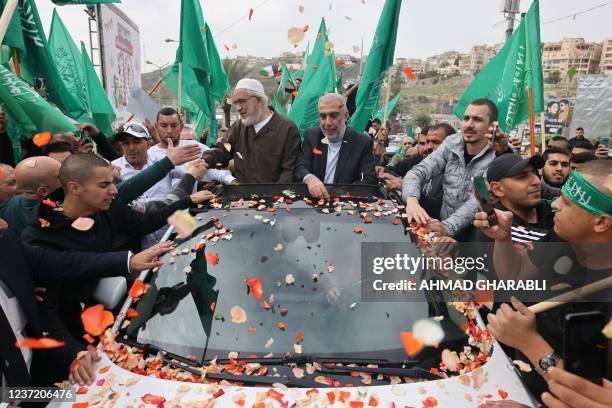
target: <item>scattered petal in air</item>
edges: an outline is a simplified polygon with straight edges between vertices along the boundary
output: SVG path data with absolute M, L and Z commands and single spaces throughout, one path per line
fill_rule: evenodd
M 16 342 L 15 346 L 19 348 L 42 349 L 52 349 L 62 347 L 65 345 L 65 342 L 56 340 L 51 338 L 26 338 Z
M 273 338 L 269 338 L 266 342 L 264 346 L 266 348 L 270 348 L 272 345 L 274 341 L 274 339 Z
M 297 44 L 301 42 L 305 37 L 305 31 L 301 28 L 295 27 L 291 27 L 288 31 L 288 42 L 291 44 Z
M 362 234 L 363 232 L 363 228 L 359 227 L 355 227 L 353 230 L 354 233 L 358 234 Z
M 414 336 L 417 340 L 421 342 L 426 346 L 435 346 L 439 344 L 444 337 L 444 332 L 440 324 L 436 321 L 429 319 L 419 319 L 413 324 L 412 328 Z
M 309 29 L 309 25 L 305 25 L 302 29 L 305 34 Z
M 352 21 L 352 18 L 349 16 L 345 16 L 344 18 L 349 21 Z
M 219 258 L 218 254 L 214 254 L 210 252 L 207 252 L 206 254 L 206 258 L 207 262 L 211 264 L 212 266 L 216 266 L 219 262 Z
M 303 13 L 304 11 L 304 7 L 303 5 L 299 5 L 298 8 L 299 13 Z
M 444 349 L 441 354 L 441 358 L 442 362 L 446 367 L 448 370 L 452 371 L 456 371 L 457 369 L 457 364 L 459 364 L 460 360 L 456 352 L 455 351 L 451 351 L 448 349 Z
M 360 47 L 358 46 L 353 46 L 352 49 L 354 53 L 358 53 L 360 51 Z
M 226 44 L 224 46 L 227 51 L 230 51 L 230 47 Z
M 230 311 L 232 322 L 239 324 L 246 322 L 247 318 L 246 311 L 242 308 L 239 306 L 234 306 Z
M 326 57 L 330 57 L 332 55 L 332 51 L 331 50 L 327 50 L 327 48 L 324 52 L 324 56 Z
M 89 231 L 93 226 L 95 222 L 93 219 L 86 217 L 80 217 L 73 221 L 71 225 L 75 230 L 82 231 L 82 232 Z
M 93 336 L 98 336 L 103 333 L 106 328 L 114 322 L 114 317 L 110 311 L 104 310 L 104 306 L 101 304 L 100 304 L 86 308 L 81 314 L 81 320 L 84 328 L 87 333 Z
M 144 292 L 144 285 L 141 279 L 136 279 L 133 284 L 128 293 L 128 294 L 132 299 L 136 299 L 141 296 Z
M 179 237 L 184 239 L 190 236 L 197 227 L 197 222 L 190 213 L 186 210 L 178 210 L 167 219 L 168 224 L 173 225 L 176 230 Z
M 299 330 L 296 335 L 296 339 L 299 343 L 300 342 L 304 340 L 304 335 L 302 331 L 300 330 Z
M 420 341 L 415 338 L 412 332 L 400 332 L 400 336 L 404 347 L 408 355 L 411 357 L 419 353 L 423 347 L 423 345 Z
M 250 8 L 248 18 L 250 22 L 251 20 L 254 12 L 253 8 Z
M 323 154 L 323 151 L 319 149 L 315 148 L 313 148 L 312 152 L 314 153 L 312 154 L 321 155 Z
M 294 344 L 294 352 L 297 354 L 301 354 L 303 349 L 303 346 L 300 344 Z
M 327 43 L 326 41 L 325 48 L 329 50 L 330 50 L 334 48 L 334 43 L 330 41 L 328 41 Z
M 249 289 L 250 293 L 252 294 L 256 301 L 260 300 L 263 294 L 263 288 L 260 280 L 257 276 L 256 278 L 246 279 L 245 280 Z
M 283 245 L 281 243 L 277 243 L 274 247 L 274 251 L 277 252 L 281 252 L 283 249 Z
M 406 66 L 403 70 L 403 71 L 411 80 L 415 81 L 416 79 L 416 77 L 414 73 L 413 72 L 410 67 Z
M 134 309 L 133 308 L 129 308 L 126 313 L 126 316 L 129 318 L 133 318 L 138 316 L 138 312 Z
M 43 147 L 47 145 L 51 141 L 52 137 L 51 133 L 49 132 L 42 132 L 35 135 L 32 140 L 34 144 L 38 147 Z
M 41 227 L 42 228 L 46 228 L 50 227 L 50 222 L 43 218 L 39 218 L 38 220 Z

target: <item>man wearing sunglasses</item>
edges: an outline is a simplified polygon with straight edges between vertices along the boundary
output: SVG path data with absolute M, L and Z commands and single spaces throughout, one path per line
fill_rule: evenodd
M 226 143 L 221 146 L 204 152 L 204 158 L 208 164 L 209 168 L 226 167 L 230 160 L 234 161 L 234 175 L 239 183 L 289 183 L 293 181 L 293 173 L 301 142 L 297 127 L 291 120 L 270 110 L 267 105 L 268 100 L 262 84 L 255 79 L 245 78 L 237 83 L 233 96 L 233 102 L 240 116 L 240 120 L 235 122 L 229 130 Z
M 370 137 L 347 126 L 348 113 L 346 97 L 333 93 L 322 96 L 319 100 L 318 107 L 320 122 L 320 127 L 306 130 L 303 142 L 302 152 L 298 159 L 295 175 L 300 180 L 307 184 L 310 193 L 313 197 L 329 199 L 329 194 L 324 184 L 346 184 L 355 183 L 376 184 L 377 180 L 374 172 L 375 160 L 372 150 L 373 141 Z

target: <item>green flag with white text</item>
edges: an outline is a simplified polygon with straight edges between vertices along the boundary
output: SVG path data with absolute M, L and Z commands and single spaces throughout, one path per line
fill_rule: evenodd
M 318 100 L 324 93 L 336 92 L 336 74 L 335 55 L 333 51 L 327 48 L 329 41 L 326 28 L 325 19 L 323 18 L 320 25 L 313 51 L 309 58 L 308 65 L 305 70 L 304 75 L 298 94 L 292 106 L 288 116 L 297 126 L 302 136 L 306 129 L 319 126 L 318 105 Z
M 116 115 L 88 54 L 85 44 L 81 41 L 81 48 L 82 64 L 85 76 L 85 85 L 87 92 L 87 99 L 90 113 L 96 126 L 102 133 L 108 137 L 113 136 L 113 130 L 112 125 L 116 118 Z
M 52 106 L 27 84 L 13 75 L 11 71 L 0 65 L 0 101 L 3 110 L 7 112 L 10 118 L 19 128 L 22 133 L 27 137 L 31 137 L 36 134 L 45 131 L 53 133 L 70 132 L 76 132 L 77 128 L 66 116 Z
M 67 88 L 54 61 L 51 50 L 44 32 L 34 0 L 22 0 L 18 6 L 24 43 L 27 50 L 26 56 L 21 55 L 21 65 L 22 77 L 27 80 L 38 78 L 44 79 L 49 98 L 53 102 L 68 116 L 78 121 L 88 122 L 87 110 L 79 100 Z
M 276 112 L 283 115 L 286 115 L 287 98 L 287 94 L 286 90 L 288 85 L 291 85 L 295 90 L 295 84 L 292 76 L 285 64 L 283 64 L 281 68 L 282 75 L 279 84 L 277 91 L 274 98 L 273 105 Z
M 534 116 L 544 110 L 543 76 L 541 63 L 540 42 L 539 0 L 534 0 L 528 11 L 522 19 L 518 27 L 502 48 L 483 68 L 472 82 L 463 95 L 454 111 L 455 115 L 462 118 L 466 108 L 473 99 L 487 98 L 494 102 L 498 109 L 498 121 L 502 130 L 508 132 L 519 123 L 529 118 L 528 99 L 528 88 L 532 87 L 533 97 Z
M 54 9 L 49 37 L 49 44 L 52 56 L 63 82 L 68 90 L 81 104 L 87 111 L 90 111 L 89 106 L 85 81 L 85 75 L 83 67 L 81 54 L 56 10 Z
M 402 0 L 386 0 L 378 24 L 376 31 L 363 71 L 356 97 L 356 111 L 351 117 L 349 122 L 352 127 L 360 132 L 364 131 L 368 121 L 375 113 L 378 108 L 382 83 L 389 69 L 394 64 L 394 54 L 396 43 L 398 25 Z

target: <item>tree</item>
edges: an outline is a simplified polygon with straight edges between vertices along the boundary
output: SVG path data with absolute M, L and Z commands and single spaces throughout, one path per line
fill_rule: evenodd
M 450 63 L 448 61 L 444 61 L 440 64 L 440 68 L 445 68 L 449 66 L 450 66 Z
M 551 84 L 556 84 L 560 82 L 561 80 L 561 75 L 559 71 L 557 70 L 550 73 L 547 78 L 547 82 Z
M 398 68 L 395 73 L 395 75 L 391 77 L 390 84 L 390 93 L 392 96 L 391 98 L 400 93 L 402 86 L 402 74 L 403 76 L 402 70 Z
M 429 125 L 431 122 L 431 118 L 429 114 L 421 111 L 414 115 L 413 121 L 414 125 L 419 127 L 422 128 Z
M 232 104 L 227 101 L 231 99 L 231 94 L 237 83 L 240 79 L 245 78 L 250 71 L 250 68 L 247 62 L 243 60 L 227 58 L 223 60 L 223 64 L 228 80 L 230 87 L 223 99 L 223 107 L 225 122 L 225 126 L 229 128 L 231 119 L 230 118 Z

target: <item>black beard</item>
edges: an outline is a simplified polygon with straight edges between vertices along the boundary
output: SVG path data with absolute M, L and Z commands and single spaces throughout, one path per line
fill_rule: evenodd
M 557 182 L 553 182 L 547 179 L 546 175 L 543 175 L 543 179 L 545 183 L 552 187 L 559 188 L 563 187 L 564 181 L 559 183 Z

